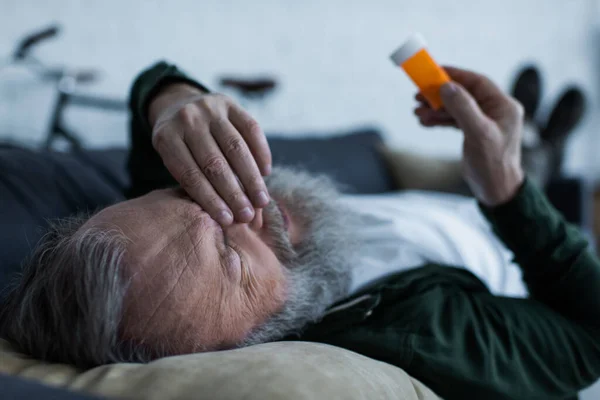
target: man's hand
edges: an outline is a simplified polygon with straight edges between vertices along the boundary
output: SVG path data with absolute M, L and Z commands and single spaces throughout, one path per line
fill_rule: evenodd
M 246 112 L 226 96 L 219 94 L 208 94 L 188 85 L 179 83 L 167 86 L 151 102 L 149 108 L 149 123 L 153 126 L 152 143 L 168 170 L 190 196 L 196 202 L 214 219 L 222 225 L 230 225 L 234 219 L 240 222 L 250 222 L 254 217 L 254 208 L 262 208 L 268 204 L 269 196 L 262 175 L 268 175 L 271 170 L 271 153 L 266 139 L 258 123 Z
M 450 67 L 444 67 L 454 81 L 445 85 L 440 89 L 445 108 L 437 111 L 430 108 L 420 94 L 416 98 L 422 103 L 415 111 L 422 125 L 429 127 L 434 126 L 455 126 L 464 132 L 463 152 L 463 164 L 464 176 L 472 191 L 479 201 L 488 206 L 495 206 L 506 202 L 513 198 L 524 181 L 524 174 L 521 164 L 521 140 L 523 121 L 523 108 L 516 100 L 505 94 L 488 78 L 476 73 Z

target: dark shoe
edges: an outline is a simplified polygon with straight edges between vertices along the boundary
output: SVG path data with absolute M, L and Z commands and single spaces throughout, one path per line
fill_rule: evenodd
M 582 119 L 585 112 L 585 97 L 582 91 L 575 87 L 570 87 L 562 95 L 550 114 L 547 125 L 540 132 L 540 138 L 549 143 L 557 143 L 564 142 L 568 136 Z
M 512 96 L 518 100 L 523 105 L 526 119 L 533 120 L 536 112 L 540 104 L 542 87 L 541 77 L 538 70 L 534 65 L 526 67 L 519 73 L 511 91 Z

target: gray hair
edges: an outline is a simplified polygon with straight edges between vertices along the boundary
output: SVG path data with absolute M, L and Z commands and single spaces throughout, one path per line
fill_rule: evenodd
M 119 340 L 118 335 L 126 284 L 122 278 L 121 264 L 127 240 L 121 232 L 91 228 L 77 233 L 90 216 L 78 216 L 52 223 L 50 229 L 23 267 L 21 274 L 6 294 L 0 314 L 0 334 L 18 346 L 20 350 L 47 361 L 58 362 L 67 362 L 83 368 L 112 362 L 129 361 L 145 361 L 148 357 L 142 349 Z

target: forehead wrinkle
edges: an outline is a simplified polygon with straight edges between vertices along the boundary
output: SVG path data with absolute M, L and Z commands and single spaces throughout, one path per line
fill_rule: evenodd
M 218 321 L 218 332 L 225 332 L 233 328 L 234 328 L 232 318 L 224 318 L 225 315 L 231 316 L 234 312 L 230 307 L 231 306 L 230 302 L 222 301 L 223 298 L 227 295 L 225 285 L 219 285 L 219 291 L 218 289 L 219 296 L 218 307 L 214 307 L 215 311 L 208 311 L 217 317 L 215 321 Z M 219 340 L 218 346 L 220 347 L 223 345 L 222 340 Z M 211 306 L 206 308 L 210 310 Z
M 185 273 L 189 268 L 187 264 L 181 271 L 178 277 L 175 281 L 171 286 L 167 292 L 159 302 L 152 312 L 150 316 L 142 327 L 141 330 L 142 332 L 146 330 L 148 326 L 153 320 L 160 309 L 169 297 L 171 297 L 174 291 L 180 284 L 182 278 Z M 176 318 L 176 321 L 180 319 Z
M 197 244 L 194 241 L 193 237 L 189 231 L 189 227 L 195 222 L 193 221 L 186 221 L 176 233 L 177 234 L 169 235 L 161 239 L 160 242 L 162 242 L 161 246 L 150 254 L 146 253 L 144 257 L 140 257 L 140 262 L 142 259 L 155 258 L 159 257 L 162 254 L 171 249 L 171 245 L 177 242 L 187 235 L 192 243 Z M 197 239 L 197 243 L 201 242 L 204 235 Z M 156 275 L 151 278 L 154 279 Z
M 129 263 L 131 267 L 136 266 L 135 271 L 129 271 L 130 276 L 133 278 L 141 274 L 143 281 L 138 283 L 139 294 L 136 296 L 129 296 L 134 298 L 134 303 L 139 303 L 139 299 L 146 297 L 151 290 L 152 283 L 163 270 L 162 268 L 157 268 L 153 275 L 149 275 L 146 267 L 147 263 L 151 263 L 162 254 L 171 249 L 171 244 L 181 239 L 186 233 L 189 234 L 189 227 L 194 221 L 186 221 L 186 223 L 178 230 L 176 235 L 168 235 L 170 236 L 159 249 L 158 251 L 150 256 L 138 257 L 133 256 L 129 258 L 133 260 L 133 263 Z M 134 307 L 133 303 L 130 307 Z
M 259 308 L 252 307 L 258 305 L 261 298 L 267 296 L 269 300 L 277 301 L 279 296 L 276 295 L 276 282 L 271 279 L 264 281 L 257 279 L 254 273 L 248 271 L 248 280 L 245 292 L 249 298 L 249 302 L 243 302 L 242 304 L 248 313 L 249 312 L 256 316 L 262 316 Z
M 185 259 L 188 260 L 193 252 L 196 260 L 200 262 L 202 258 L 199 252 L 199 247 L 201 244 L 206 242 L 205 238 L 209 230 L 207 226 L 207 229 L 202 229 L 202 234 L 198 237 L 194 237 L 190 229 L 186 229 L 181 233 L 187 235 L 188 239 L 191 244 L 191 248 L 185 256 Z M 216 248 L 216 242 L 215 244 L 215 250 Z
M 192 336 L 198 336 L 198 330 L 205 332 L 199 335 L 203 336 L 208 332 L 217 333 L 216 337 L 220 337 L 227 330 L 224 330 L 225 323 L 224 325 L 223 311 L 228 309 L 228 307 L 223 308 L 227 302 L 223 301 L 225 295 L 226 295 L 225 287 L 220 280 L 218 289 L 212 288 L 212 290 L 201 290 L 199 295 L 195 303 L 191 309 L 190 315 L 193 315 L 196 320 L 203 320 L 212 321 L 215 323 L 211 325 L 203 324 L 199 327 L 196 326 Z M 219 340 L 215 347 L 211 346 L 214 349 L 218 349 L 222 342 Z M 207 307 L 206 304 L 213 305 Z M 206 305 L 203 307 L 199 307 L 202 305 Z
M 149 275 L 147 269 L 144 265 L 138 265 L 137 270 L 132 274 L 135 276 L 142 275 L 140 283 L 139 280 L 137 285 L 139 292 L 135 298 L 135 300 L 143 299 L 148 297 L 150 293 L 156 293 L 157 291 L 155 287 L 153 287 L 153 282 L 156 282 L 157 277 L 163 273 L 165 268 L 170 268 L 173 272 L 179 273 L 180 277 L 184 270 L 189 267 L 189 263 L 184 263 L 183 269 L 177 272 L 178 267 L 168 264 L 166 264 L 158 268 L 153 268 L 154 272 L 152 275 Z M 160 283 L 161 285 L 169 281 L 160 278 Z M 160 252 L 162 253 L 166 248 L 166 247 Z M 178 256 L 175 253 L 174 257 Z M 176 282 L 180 279 L 178 278 Z

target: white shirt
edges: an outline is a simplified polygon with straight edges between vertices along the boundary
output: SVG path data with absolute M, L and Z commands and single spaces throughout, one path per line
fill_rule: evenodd
M 393 273 L 419 267 L 429 262 L 467 269 L 485 283 L 493 294 L 514 297 L 523 297 L 527 295 L 527 290 L 521 279 L 521 272 L 518 266 L 512 262 L 512 254 L 493 233 L 487 221 L 480 211 L 474 199 L 456 195 L 431 192 L 405 191 L 388 194 L 378 195 L 343 196 L 342 202 L 361 215 L 361 228 L 358 233 L 361 241 L 365 247 L 353 272 L 351 291 L 355 292 L 372 281 Z

